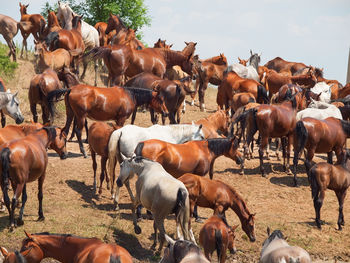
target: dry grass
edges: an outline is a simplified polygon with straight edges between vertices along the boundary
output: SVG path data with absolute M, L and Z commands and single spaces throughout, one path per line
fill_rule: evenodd
M 0 245 L 7 247 L 11 250 L 18 249 L 24 236 L 23 230 L 33 233 L 47 231 L 55 233 L 68 233 L 88 237 L 95 236 L 109 242 L 115 242 L 123 246 L 130 251 L 136 262 L 150 262 L 159 261 L 159 257 L 155 256 L 150 249 L 152 243 L 153 223 L 148 220 L 143 220 L 140 224 L 143 231 L 141 235 L 134 234 L 131 219 L 130 202 L 127 192 L 124 187 L 121 192 L 121 210 L 118 214 L 112 210 L 113 207 L 109 192 L 105 188 L 100 199 L 92 192 L 93 172 L 90 158 L 84 159 L 80 153 L 77 143 L 68 143 L 69 158 L 63 161 L 53 152 L 49 150 L 49 161 L 44 188 L 44 213 L 46 217 L 45 222 L 36 222 L 38 205 L 37 196 L 37 183 L 28 184 L 28 201 L 26 206 L 24 219 L 25 225 L 16 229 L 11 233 L 7 230 L 8 220 L 8 213 L 0 214 Z M 237 254 L 229 256 L 228 261 L 233 262 L 258 262 L 262 243 L 266 237 L 266 227 L 281 229 L 288 238 L 290 244 L 300 246 L 308 250 L 314 260 L 335 260 L 350 261 L 350 251 L 349 246 L 350 234 L 349 225 L 345 226 L 342 232 L 336 231 L 337 225 L 338 204 L 334 192 L 327 191 L 321 217 L 326 222 L 321 231 L 317 229 L 314 223 L 314 210 L 311 198 L 311 194 L 304 171 L 303 165 L 298 166 L 302 172 L 299 176 L 301 184 L 298 188 L 292 187 L 292 178 L 286 175 L 282 170 L 281 164 L 272 157 L 271 164 L 276 172 L 270 174 L 269 179 L 262 178 L 259 173 L 257 158 L 246 162 L 246 176 L 239 176 L 237 165 L 229 159 L 222 157 L 216 161 L 214 169 L 214 177 L 234 186 L 244 198 L 250 211 L 256 213 L 256 233 L 257 241 L 251 244 L 242 230 L 238 227 L 236 245 L 238 250 Z M 34 73 L 32 63 L 20 60 L 20 65 L 15 77 L 6 85 L 13 90 L 19 90 L 26 121 L 31 119 L 27 97 L 29 82 Z M 215 110 L 216 90 L 208 88 L 206 95 L 206 104 L 209 109 L 207 113 L 199 112 L 198 107 L 188 107 L 182 122 L 190 122 L 206 116 Z M 141 126 L 147 126 L 151 124 L 149 114 L 145 113 L 138 113 L 135 123 Z M 176 232 L 173 217 L 169 217 L 165 224 L 167 232 L 172 235 Z M 230 224 L 239 224 L 238 218 L 232 211 L 228 211 L 227 216 Z M 344 214 L 346 222 L 350 220 L 350 204 L 347 198 L 344 207 Z M 65 119 L 62 106 L 58 106 L 61 115 L 57 120 L 57 125 L 63 126 Z M 199 214 L 204 217 L 209 217 L 213 212 L 209 209 L 199 209 Z M 193 223 L 194 233 L 197 238 L 202 224 Z M 87 78 L 88 83 L 92 83 L 93 75 L 91 71 Z M 317 162 L 325 160 L 323 155 L 322 158 L 314 158 Z

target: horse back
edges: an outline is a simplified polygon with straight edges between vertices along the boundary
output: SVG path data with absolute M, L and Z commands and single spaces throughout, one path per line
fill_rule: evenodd
M 82 248 L 82 251 L 78 252 L 75 258 L 76 263 L 95 262 L 97 258 L 99 262 L 111 263 L 110 259 L 117 258 L 119 257 L 119 262 L 132 263 L 132 258 L 127 250 L 120 246 L 113 244 L 106 244 L 97 239 L 98 242 L 95 244 L 88 244 Z

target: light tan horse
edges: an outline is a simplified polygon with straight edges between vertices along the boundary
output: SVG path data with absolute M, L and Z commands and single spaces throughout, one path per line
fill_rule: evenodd
M 13 38 L 17 35 L 19 28 L 19 23 L 12 18 L 8 16 L 0 14 L 0 33 L 4 38 L 10 50 L 9 55 L 10 56 L 12 55 L 14 61 L 16 61 L 16 47 L 13 41 Z

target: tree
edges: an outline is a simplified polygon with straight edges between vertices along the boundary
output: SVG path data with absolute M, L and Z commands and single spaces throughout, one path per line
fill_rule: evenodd
M 84 1 L 80 0 L 68 0 L 69 4 L 73 11 L 80 15 L 83 15 L 83 20 L 90 24 L 94 25 L 98 22 L 102 21 L 107 22 L 108 18 L 110 14 L 118 14 L 127 26 L 132 28 L 137 31 L 137 36 L 140 40 L 142 37 L 142 32 L 139 30 L 144 26 L 149 26 L 151 22 L 151 18 L 148 14 L 148 9 L 145 5 L 143 0 L 88 0 Z M 57 11 L 57 3 L 52 6 L 47 2 L 43 6 L 41 14 L 46 18 L 48 13 L 51 10 Z

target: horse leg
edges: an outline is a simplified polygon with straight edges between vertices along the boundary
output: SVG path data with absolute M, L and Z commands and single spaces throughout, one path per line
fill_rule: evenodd
M 292 175 L 292 171 L 291 173 L 289 162 L 290 164 L 290 154 L 291 146 L 293 143 L 293 134 L 289 134 L 287 138 L 287 151 L 286 153 L 287 157 L 286 170 L 288 175 Z
M 325 191 L 326 190 L 322 189 L 314 196 L 314 206 L 316 214 L 316 223 L 318 228 L 321 229 L 320 212 L 323 202 L 325 195 Z
M 158 241 L 157 228 L 156 222 L 155 219 L 153 223 L 154 235 L 154 241 L 151 247 L 152 250 L 155 250 L 156 249 L 156 245 Z
M 158 115 L 155 115 L 154 109 L 150 108 L 151 121 L 153 125 L 158 123 Z
M 108 191 L 110 189 L 109 184 L 109 180 L 106 169 L 107 157 L 101 157 L 101 170 L 100 181 L 99 194 L 102 194 L 102 184 L 104 180 L 105 176 L 106 177 L 107 187 Z
M 265 150 L 268 143 L 268 137 L 264 136 L 261 136 L 261 139 L 259 149 L 260 168 L 260 169 L 262 176 L 263 177 L 267 177 L 265 173 L 265 170 L 263 164 L 264 166 L 263 162 L 263 158 L 264 150 Z
M 327 153 L 327 161 L 329 164 L 333 164 L 333 151 L 331 151 Z
M 45 174 L 43 174 L 43 175 L 39 177 L 38 182 L 38 195 L 39 205 L 38 216 L 38 221 L 44 221 L 45 219 L 43 212 L 42 206 L 43 194 L 43 183 L 45 178 Z
M 179 107 L 176 113 L 177 119 L 177 124 L 180 124 L 181 116 L 181 111 L 180 107 Z M 182 112 L 184 113 L 183 110 Z
M 165 233 L 164 222 L 164 218 L 162 218 L 159 216 L 155 216 L 155 219 L 154 219 L 157 229 L 158 227 L 159 232 L 159 236 L 160 242 L 158 250 L 158 254 L 159 252 L 160 254 L 163 247 L 165 240 Z
M 82 81 L 84 79 L 86 71 L 88 64 L 88 63 L 84 57 L 83 60 L 83 72 L 80 78 Z M 95 85 L 96 87 L 96 82 Z
M 286 137 L 282 137 L 281 140 L 282 148 L 283 164 L 283 168 L 285 172 L 286 170 L 286 149 L 287 139 Z
M 137 224 L 137 219 L 136 214 L 135 212 L 136 208 L 140 203 L 138 199 L 134 199 L 134 201 L 132 207 L 132 213 L 133 219 L 134 231 L 136 234 L 140 234 L 141 233 L 141 229 Z
M 88 123 L 87 119 L 85 119 L 85 123 L 84 124 L 86 135 L 86 139 L 83 141 L 86 143 L 88 143 Z
M 12 230 L 16 227 L 15 220 L 15 210 L 17 205 L 17 201 L 21 195 L 21 194 L 23 190 L 24 184 L 18 184 L 13 188 L 15 192 L 15 193 L 12 199 L 11 207 L 10 212 L 10 231 L 14 231 Z
M 76 129 L 76 133 L 78 140 L 80 150 L 84 157 L 85 158 L 87 158 L 87 155 L 84 149 L 84 148 L 81 137 L 82 133 L 82 131 L 85 121 L 85 117 L 83 116 L 78 119 L 76 117 L 77 122 Z
M 137 107 L 135 107 L 134 111 L 133 111 L 131 120 L 131 124 L 135 124 L 134 123 L 136 116 L 137 111 Z
M 195 96 L 197 93 L 199 89 L 200 81 L 199 76 L 196 80 L 195 86 L 195 90 L 193 94 L 191 96 L 191 106 L 194 106 Z
M 36 124 L 38 121 L 38 117 L 37 113 L 36 104 L 32 103 L 30 105 L 30 109 L 33 116 L 33 120 Z
M 96 158 L 96 154 L 94 150 L 90 147 L 90 151 L 92 160 L 92 164 L 94 175 L 93 188 L 94 194 L 96 191 L 96 187 L 97 183 L 96 176 L 97 165 Z M 101 185 L 102 187 L 102 182 Z
M 20 226 L 24 224 L 22 217 L 23 218 L 24 207 L 27 200 L 26 184 L 25 183 L 23 188 L 22 195 L 22 205 L 20 209 L 19 216 L 17 220 L 17 225 Z
M 177 124 L 176 119 L 175 121 L 175 116 L 176 112 L 169 112 L 169 116 L 170 124 Z M 163 126 L 165 123 L 165 116 L 164 119 Z
M 202 83 L 201 81 L 201 85 L 198 92 L 199 96 L 200 108 L 201 111 L 206 111 L 204 101 L 205 91 L 207 88 L 208 82 L 206 79 L 206 81 Z
M 0 113 L 1 111 L 1 123 L 3 129 L 6 125 L 6 118 L 4 113 L 1 109 Z
M 307 155 L 305 157 L 305 165 L 306 171 L 308 178 L 309 184 L 310 182 L 310 178 L 311 180 L 309 172 L 311 168 L 312 164 L 312 160 L 314 156 L 315 151 L 315 147 L 311 148 L 307 150 Z
M 279 142 L 280 142 L 279 138 L 276 138 L 275 142 L 276 146 L 275 144 L 276 148 L 276 158 L 279 162 L 280 161 L 279 152 Z
M 345 190 L 336 192 L 337 198 L 338 198 L 339 208 L 338 224 L 338 230 L 342 231 L 342 226 L 344 226 L 345 225 L 343 213 L 343 205 L 346 195 L 347 189 Z
M 76 118 L 74 118 L 72 131 L 71 134 L 70 138 L 67 140 L 70 142 L 72 142 L 74 137 L 76 133 Z
M 44 124 L 50 123 L 51 126 L 52 124 L 52 122 L 50 122 L 48 114 L 48 108 L 46 108 L 44 104 L 41 104 L 42 112 L 42 119 Z
M 22 43 L 21 56 L 19 57 L 23 58 L 23 51 L 25 47 L 26 51 L 27 53 L 27 42 L 26 40 L 28 36 L 26 33 L 22 33 L 23 40 Z

